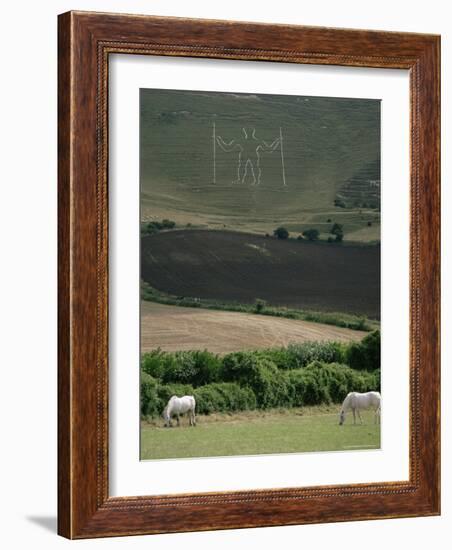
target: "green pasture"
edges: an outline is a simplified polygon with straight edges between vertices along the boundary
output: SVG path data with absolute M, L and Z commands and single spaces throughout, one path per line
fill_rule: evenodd
M 172 428 L 163 428 L 163 420 L 150 423 L 142 421 L 141 432 L 141 460 L 155 459 L 290 453 L 329 451 L 348 451 L 360 449 L 376 449 L 380 447 L 380 426 L 374 424 L 373 412 L 362 412 L 363 424 L 353 425 L 352 414 L 347 415 L 346 423 L 342 426 L 338 426 L 338 412 L 340 405 L 260 412 L 251 412 L 197 416 L 197 427 L 189 427 L 187 418 L 181 418 L 180 428 L 174 420 Z

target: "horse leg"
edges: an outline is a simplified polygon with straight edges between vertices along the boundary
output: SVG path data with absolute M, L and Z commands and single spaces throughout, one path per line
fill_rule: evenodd
M 360 413 L 360 409 L 358 408 L 357 410 L 359 419 L 361 424 L 363 424 L 362 418 Z
M 355 408 L 352 408 L 353 416 L 354 420 L 354 424 L 356 424 L 356 412 Z
M 180 417 L 178 413 L 177 415 L 177 425 L 179 428 L 180 424 Z

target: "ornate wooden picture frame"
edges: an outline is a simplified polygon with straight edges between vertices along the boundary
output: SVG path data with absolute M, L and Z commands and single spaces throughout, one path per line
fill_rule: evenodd
M 440 362 L 439 358 L 440 272 L 440 122 L 440 37 L 431 35 L 262 24 L 81 12 L 70 12 L 59 16 L 58 195 L 59 220 L 58 415 L 58 532 L 67 538 L 79 538 L 299 524 L 383 518 L 436 515 L 440 513 Z M 109 363 L 108 358 L 108 95 L 109 55 L 126 54 L 214 58 L 360 67 L 407 69 L 410 74 L 410 410 L 409 481 L 187 494 L 109 497 L 108 392 Z

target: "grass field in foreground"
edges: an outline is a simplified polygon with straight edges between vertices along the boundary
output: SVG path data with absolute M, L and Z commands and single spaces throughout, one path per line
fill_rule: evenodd
M 252 411 L 227 415 L 222 414 L 197 417 L 197 426 L 189 428 L 187 418 L 181 418 L 181 427 L 177 427 L 174 420 L 174 428 L 163 428 L 163 420 L 153 424 L 142 421 L 141 430 L 141 460 L 154 459 L 269 454 L 281 453 L 373 449 L 380 448 L 380 426 L 374 424 L 373 413 L 369 412 L 362 413 L 364 425 L 353 425 L 352 414 L 348 415 L 344 426 L 338 426 L 338 406 L 332 407 L 319 406 L 301 409 L 291 409 L 279 411 Z

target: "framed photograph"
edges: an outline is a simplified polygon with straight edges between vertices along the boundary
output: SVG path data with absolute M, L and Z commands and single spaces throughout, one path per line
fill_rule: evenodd
M 59 15 L 59 361 L 58 384 L 59 410 L 58 530 L 67 539 L 432 515 L 440 514 L 439 213 L 440 204 L 439 89 L 440 37 L 431 35 L 80 12 Z

